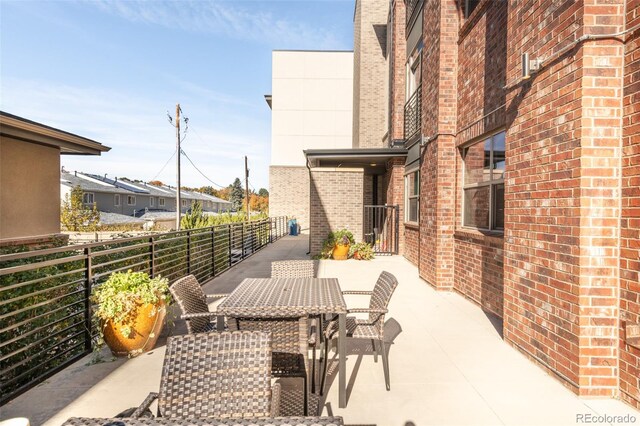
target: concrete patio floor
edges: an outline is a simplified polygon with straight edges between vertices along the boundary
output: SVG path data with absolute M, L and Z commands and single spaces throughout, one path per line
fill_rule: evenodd
M 338 392 L 334 374 L 330 375 L 325 399 L 320 401 L 322 413 L 343 416 L 347 425 L 408 426 L 437 425 L 576 425 L 578 415 L 633 415 L 640 426 L 640 412 L 617 400 L 579 398 L 500 339 L 500 320 L 489 317 L 478 307 L 457 294 L 437 292 L 418 277 L 416 268 L 401 256 L 380 256 L 371 262 L 345 261 L 321 261 L 319 271 L 320 277 L 339 277 L 343 290 L 370 290 L 382 269 L 398 276 L 399 284 L 390 304 L 385 331 L 388 339 L 393 341 L 390 348 L 391 391 L 386 391 L 381 360 L 375 363 L 368 342 L 350 342 L 348 352 L 348 406 L 338 409 Z M 133 359 L 121 359 L 87 366 L 89 356 L 0 408 L 0 419 L 21 416 L 29 417 L 32 425 L 59 425 L 70 416 L 108 417 L 139 404 L 148 393 L 158 389 L 164 349 L 162 344 L 153 351 Z M 205 285 L 205 291 L 210 293 L 229 291 L 245 277 L 268 277 L 272 260 L 306 258 L 308 239 L 303 236 L 285 237 Z M 368 298 L 360 296 L 349 296 L 347 302 L 350 307 L 366 307 Z M 184 327 L 179 320 L 170 333 L 184 333 Z

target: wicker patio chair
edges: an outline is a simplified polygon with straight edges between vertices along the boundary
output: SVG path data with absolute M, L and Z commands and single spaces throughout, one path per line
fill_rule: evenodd
M 298 377 L 303 379 L 303 391 L 304 395 L 303 404 L 304 415 L 308 415 L 308 385 L 307 381 L 308 361 L 307 353 L 308 341 L 308 317 L 294 317 L 290 318 L 229 318 L 229 330 L 268 332 L 271 336 L 272 359 L 271 372 L 272 376 L 285 378 Z
M 317 261 L 311 260 L 286 260 L 282 261 L 275 261 L 271 263 L 271 278 L 311 278 L 315 277 L 317 266 L 318 265 Z
M 267 332 L 212 332 L 168 337 L 159 393 L 151 393 L 132 415 L 135 419 L 141 417 L 155 399 L 159 400 L 157 416 L 171 418 L 246 418 L 275 417 L 279 414 L 280 392 L 279 386 L 271 388 L 271 338 Z
M 169 289 L 173 297 L 177 302 L 182 312 L 181 318 L 185 320 L 187 325 L 188 333 L 202 333 L 216 330 L 216 325 L 215 320 L 218 314 L 210 311 L 207 303 L 207 299 L 217 299 L 228 296 L 227 294 L 215 294 L 205 295 L 201 286 L 194 275 L 189 275 L 176 281 Z
M 398 283 L 396 277 L 389 272 L 383 271 L 380 275 L 372 291 L 343 291 L 343 295 L 370 295 L 369 309 L 348 309 L 348 313 L 369 313 L 368 319 L 358 319 L 347 315 L 346 322 L 347 337 L 361 339 L 371 339 L 375 355 L 377 354 L 376 341 L 378 343 L 382 357 L 386 388 L 390 391 L 390 385 L 388 359 L 384 337 L 384 319 L 390 299 Z M 324 361 L 320 393 L 323 394 L 328 362 L 328 342 L 338 335 L 338 319 L 333 319 L 326 326 L 324 332 Z
M 318 261 L 314 260 L 285 260 L 283 261 L 273 261 L 271 264 L 271 278 L 313 278 L 317 275 Z M 315 393 L 316 381 L 316 352 L 318 344 L 317 339 L 318 335 L 317 332 L 320 321 L 320 317 L 311 317 L 309 324 L 310 329 L 308 343 L 312 350 L 311 379 L 311 387 L 312 393 Z
M 115 418 L 111 419 L 91 418 L 70 418 L 62 426 L 148 426 L 165 425 L 188 426 L 340 426 L 344 425 L 342 417 L 278 417 L 276 418 L 247 420 L 237 419 L 196 419 L 192 418 L 178 419 L 148 418 Z

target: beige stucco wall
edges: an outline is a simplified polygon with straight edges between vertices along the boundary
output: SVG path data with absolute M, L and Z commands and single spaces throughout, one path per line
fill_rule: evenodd
M 272 123 L 271 166 L 306 166 L 303 150 L 312 149 L 350 148 L 352 143 L 353 61 L 353 53 L 342 51 L 274 51 L 272 55 Z
M 270 188 L 269 199 L 269 213 L 271 217 L 282 216 L 295 217 L 303 230 L 308 229 L 310 224 L 309 219 L 309 172 L 307 168 L 303 166 L 271 166 L 269 170 L 269 184 Z
M 388 126 L 388 64 L 386 58 L 386 27 L 389 10 L 389 0 L 356 0 L 354 19 L 354 34 L 353 121 L 353 136 L 352 147 L 357 148 L 377 148 L 385 146 L 385 137 Z
M 0 136 L 0 240 L 56 234 L 60 232 L 60 150 L 56 148 L 20 141 Z
M 311 255 L 318 255 L 322 248 L 322 244 L 329 232 L 345 228 L 352 232 L 356 241 L 363 241 L 363 204 L 364 198 L 363 194 L 364 172 L 362 168 L 316 168 L 311 170 L 310 195 L 311 214 L 310 243 Z

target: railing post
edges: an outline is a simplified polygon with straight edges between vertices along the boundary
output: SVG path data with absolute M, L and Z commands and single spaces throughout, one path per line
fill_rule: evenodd
M 245 241 L 244 237 L 245 235 L 244 230 L 245 226 L 244 222 L 242 223 L 241 224 L 241 242 L 242 250 L 241 259 L 244 259 L 245 257 Z
M 230 268 L 232 265 L 232 251 L 231 253 L 232 247 L 232 243 L 231 239 L 232 237 L 231 228 L 231 224 L 228 224 L 228 263 Z
M 155 278 L 155 241 L 153 237 L 153 236 L 149 238 L 150 248 L 150 274 L 151 278 Z
M 92 349 L 91 331 L 92 327 L 90 298 L 91 294 L 93 277 L 92 270 L 91 248 L 86 246 L 84 250 L 85 260 L 85 267 L 86 271 L 85 280 L 85 297 L 84 301 L 85 319 L 85 350 L 90 352 Z
M 215 227 L 214 225 L 211 229 L 211 251 L 212 249 L 211 260 L 212 264 L 211 271 L 211 277 L 215 277 Z
M 396 234 L 395 243 L 395 255 L 399 254 L 399 205 L 395 205 L 395 236 Z
M 187 275 L 189 275 L 191 270 L 191 231 L 187 230 Z

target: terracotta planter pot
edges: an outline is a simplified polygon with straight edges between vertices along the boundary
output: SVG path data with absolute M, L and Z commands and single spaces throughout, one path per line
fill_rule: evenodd
M 334 260 L 347 260 L 350 246 L 349 244 L 346 245 L 336 244 L 332 253 L 332 256 Z
M 158 339 L 163 326 L 166 313 L 166 307 L 163 301 L 157 305 L 150 304 L 139 305 L 137 310 L 133 313 L 124 321 L 120 323 L 115 323 L 110 320 L 103 324 L 103 328 L 104 340 L 115 356 L 136 356 L 141 353 L 151 350 L 155 345 Z M 131 326 L 131 332 L 127 337 L 123 334 L 122 330 L 125 325 Z

